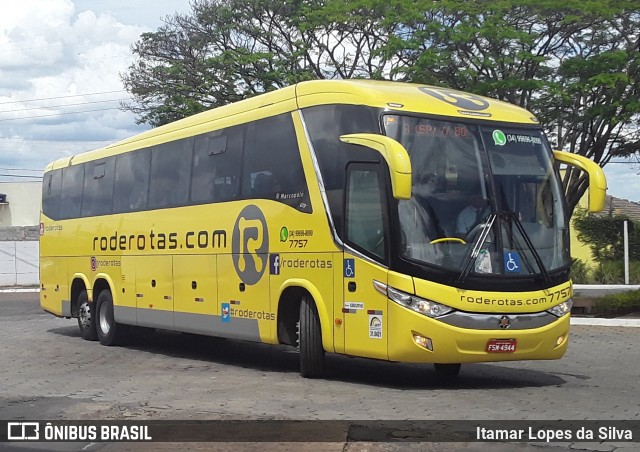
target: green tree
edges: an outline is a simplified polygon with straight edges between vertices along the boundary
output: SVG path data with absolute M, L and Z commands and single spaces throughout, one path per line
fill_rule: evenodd
M 632 261 L 640 261 L 640 223 L 632 221 L 628 217 L 621 215 L 613 215 L 609 216 L 593 215 L 588 214 L 584 209 L 577 208 L 573 219 L 573 223 L 576 230 L 578 239 L 589 246 L 596 261 L 601 264 L 610 261 L 622 262 L 624 258 L 624 250 L 623 221 L 626 220 L 633 224 L 633 230 L 629 235 L 629 259 Z
M 560 3 L 547 0 L 478 0 L 470 2 L 417 0 L 413 1 L 391 0 L 379 3 L 386 9 L 384 16 L 398 30 L 381 50 L 388 58 L 400 60 L 391 76 L 408 81 L 448 86 L 494 97 L 522 106 L 536 114 L 557 148 L 583 155 L 604 166 L 614 157 L 631 155 L 640 151 L 639 128 L 640 100 L 640 7 L 635 1 L 601 0 L 566 0 Z M 565 172 L 564 184 L 569 207 L 572 211 L 588 187 L 587 174 L 570 168 Z
M 582 155 L 604 166 L 614 157 L 636 155 L 640 150 L 640 10 L 637 0 L 490 0 L 459 1 L 446 0 L 194 0 L 191 14 L 171 17 L 155 32 L 145 34 L 131 47 L 137 60 L 121 78 L 134 100 L 122 107 L 137 113 L 138 122 L 158 125 L 207 109 L 308 79 L 361 77 L 389 79 L 446 86 L 498 98 L 528 108 L 539 118 L 555 147 Z M 565 195 L 571 211 L 588 188 L 586 174 L 570 168 L 564 173 Z
M 145 33 L 131 48 L 138 60 L 120 77 L 135 101 L 122 106 L 138 115 L 138 122 L 157 126 L 211 108 L 309 79 L 354 78 L 358 77 L 379 78 L 388 62 L 384 57 L 375 55 L 375 49 L 384 44 L 384 37 L 390 33 L 382 32 L 375 12 L 359 1 L 351 2 L 348 20 L 345 20 L 345 3 L 316 0 L 292 1 L 270 0 L 197 0 L 192 3 L 192 13 L 167 18 L 164 25 L 154 32 Z

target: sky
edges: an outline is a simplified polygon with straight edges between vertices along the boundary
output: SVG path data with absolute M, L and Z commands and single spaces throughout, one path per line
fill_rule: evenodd
M 14 2 L 4 2 L 0 22 L 0 181 L 37 180 L 46 164 L 56 159 L 104 146 L 143 131 L 147 126 L 135 124 L 134 114 L 118 109 L 119 103 L 130 99 L 122 84 L 120 76 L 134 60 L 130 48 L 142 33 L 156 30 L 167 16 L 191 11 L 188 0 L 21 0 Z M 636 163 L 611 163 L 605 167 L 610 195 L 640 202 L 640 165 Z
M 144 32 L 157 30 L 166 16 L 190 11 L 189 1 L 184 0 L 20 0 L 15 2 L 4 2 L 0 19 L 0 175 L 0 180 L 28 180 L 32 178 L 12 178 L 5 175 L 42 176 L 42 170 L 50 161 L 103 146 L 143 131 L 148 127 L 136 125 L 134 114 L 118 110 L 119 102 L 130 100 L 119 77 L 133 61 L 131 46 Z

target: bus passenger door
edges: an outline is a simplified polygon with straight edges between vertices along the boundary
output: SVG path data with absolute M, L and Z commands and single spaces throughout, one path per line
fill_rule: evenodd
M 347 245 L 353 248 L 353 252 L 345 249 L 343 261 L 343 289 L 344 297 L 342 309 L 345 338 L 345 350 L 347 354 L 374 358 L 387 359 L 388 320 L 387 303 L 387 296 L 376 289 L 375 281 L 387 285 L 388 269 L 378 262 L 385 262 L 388 253 L 387 248 L 388 233 L 384 186 L 379 164 L 351 164 L 347 172 L 347 184 L 345 208 L 345 236 Z

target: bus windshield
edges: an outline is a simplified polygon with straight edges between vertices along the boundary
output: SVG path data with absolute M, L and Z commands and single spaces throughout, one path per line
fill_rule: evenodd
M 441 267 L 465 275 L 469 273 L 484 273 L 520 276 L 542 274 L 567 266 L 570 262 L 568 232 L 561 189 L 552 162 L 550 148 L 541 130 L 503 125 L 480 125 L 399 115 L 384 115 L 385 133 L 401 143 L 410 155 L 412 166 L 412 197 L 398 202 L 400 230 L 401 256 L 424 264 Z

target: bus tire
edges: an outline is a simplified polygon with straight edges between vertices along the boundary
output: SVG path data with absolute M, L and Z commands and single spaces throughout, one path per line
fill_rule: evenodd
M 87 291 L 83 289 L 78 296 L 77 302 L 78 308 L 78 325 L 82 339 L 93 341 L 98 339 L 96 326 L 95 303 L 89 303 Z
M 316 378 L 321 377 L 324 373 L 325 352 L 322 343 L 322 336 L 318 313 L 314 301 L 309 294 L 305 294 L 302 298 L 300 306 L 299 329 L 298 333 L 299 347 L 300 369 L 301 376 L 307 378 Z
M 114 317 L 114 310 L 112 296 L 110 290 L 102 290 L 99 295 L 97 300 L 96 309 L 97 316 L 96 323 L 97 336 L 101 344 L 107 346 L 117 345 L 123 342 L 126 331 L 126 325 L 121 325 L 116 323 Z
M 456 377 L 459 373 L 461 367 L 461 363 L 447 364 L 435 363 L 434 366 L 435 371 L 438 377 L 448 378 L 452 378 Z

